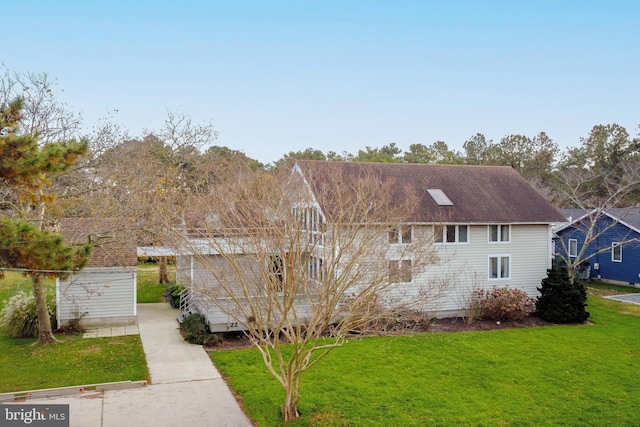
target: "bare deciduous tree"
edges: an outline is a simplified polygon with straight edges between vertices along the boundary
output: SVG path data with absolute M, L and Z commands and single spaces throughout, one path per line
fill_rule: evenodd
M 416 192 L 408 188 L 401 194 L 395 194 L 403 186 L 383 181 L 373 174 L 341 176 L 337 170 L 328 174 L 331 181 L 324 194 L 310 193 L 309 188 L 299 175 L 293 174 L 288 179 L 246 171 L 237 179 L 218 185 L 211 194 L 191 199 L 187 202 L 186 228 L 175 234 L 175 244 L 191 253 L 209 273 L 207 282 L 200 282 L 190 291 L 209 297 L 211 311 L 225 313 L 235 320 L 261 354 L 267 369 L 281 384 L 285 392 L 283 415 L 286 421 L 297 418 L 298 388 L 301 373 L 312 367 L 333 348 L 343 345 L 350 334 L 369 326 L 391 308 L 422 309 L 427 302 L 441 294 L 447 282 L 407 283 L 438 260 L 430 230 L 410 235 L 402 232 L 417 205 Z M 389 244 L 394 238 L 407 244 Z
M 557 178 L 563 182 L 557 187 L 562 198 L 558 204 L 574 208 L 573 220 L 581 219 L 570 225 L 580 237 L 583 245 L 579 248 L 570 248 L 567 239 L 556 239 L 556 255 L 566 264 L 570 277 L 575 278 L 580 265 L 590 260 L 601 253 L 611 251 L 611 247 L 603 247 L 594 249 L 594 243 L 602 236 L 615 228 L 620 220 L 624 221 L 627 196 L 640 186 L 640 164 L 636 161 L 628 161 L 619 165 L 620 174 L 616 176 L 609 176 L 606 172 L 598 171 L 594 169 L 573 169 L 558 172 Z M 622 235 L 617 237 L 620 245 L 637 241 L 632 235 Z M 607 211 L 612 208 L 622 208 L 623 212 L 614 218 L 607 216 Z M 600 184 L 595 186 L 594 181 Z
M 21 73 L 11 71 L 6 65 L 0 63 L 0 105 L 7 105 L 18 96 L 23 102 L 22 118 L 20 124 L 19 134 L 36 135 L 40 144 L 50 143 L 77 138 L 82 124 L 82 119 L 80 115 L 70 110 L 68 106 L 60 100 L 60 93 L 56 90 L 57 81 L 51 78 L 45 73 L 35 73 L 31 72 Z
M 181 149 L 194 150 L 201 150 L 206 146 L 214 143 L 218 137 L 218 132 L 211 123 L 202 124 L 194 123 L 191 117 L 184 113 L 171 111 L 167 111 L 167 117 L 162 128 L 156 135 L 175 151 L 180 151 Z M 151 134 L 154 132 L 146 132 Z

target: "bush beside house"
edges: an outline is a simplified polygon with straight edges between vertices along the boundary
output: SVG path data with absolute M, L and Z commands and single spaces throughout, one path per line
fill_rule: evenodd
M 542 280 L 541 286 L 538 290 L 540 295 L 536 303 L 536 314 L 543 319 L 551 321 L 555 323 L 578 323 L 586 321 L 590 314 L 585 310 L 587 297 L 586 290 L 582 283 L 571 279 L 566 268 L 554 269 L 548 270 L 548 277 Z

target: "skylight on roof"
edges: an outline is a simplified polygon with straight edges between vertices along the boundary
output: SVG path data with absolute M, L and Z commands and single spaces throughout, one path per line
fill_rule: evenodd
M 436 203 L 440 206 L 451 206 L 454 204 L 453 203 L 443 191 L 444 190 L 438 189 L 428 189 L 426 190 Z

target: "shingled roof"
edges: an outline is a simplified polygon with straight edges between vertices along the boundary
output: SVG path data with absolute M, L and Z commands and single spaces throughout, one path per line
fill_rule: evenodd
M 69 244 L 75 244 L 80 245 L 89 242 L 93 245 L 89 261 L 86 267 L 124 267 L 137 265 L 137 252 L 136 243 L 130 235 L 120 228 L 118 220 L 113 218 L 65 218 L 57 221 L 57 229 Z
M 393 203 L 397 206 L 403 202 L 403 195 L 409 189 L 414 192 L 420 203 L 409 221 L 416 223 L 444 222 L 457 223 L 553 223 L 566 221 L 564 217 L 522 177 L 511 167 L 499 166 L 437 165 L 382 163 L 303 161 L 296 162 L 322 209 L 330 209 L 322 195 L 327 193 L 339 178 L 348 182 L 349 176 L 353 179 L 367 175 L 373 175 L 381 182 L 391 182 L 397 195 Z M 452 204 L 441 201 L 439 205 L 431 194 L 427 192 L 428 189 L 440 189 Z
M 616 221 L 619 221 L 637 230 L 640 230 L 640 207 L 628 207 L 626 208 L 607 208 L 602 211 Z M 561 228 L 567 228 L 574 222 L 588 215 L 594 215 L 595 209 L 587 210 L 576 208 L 569 208 L 560 210 L 568 223 Z

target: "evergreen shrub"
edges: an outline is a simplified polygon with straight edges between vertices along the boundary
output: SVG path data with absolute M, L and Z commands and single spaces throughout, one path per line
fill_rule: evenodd
M 204 315 L 197 313 L 193 313 L 186 316 L 185 317 L 181 326 L 184 332 L 186 341 L 190 343 L 202 345 L 209 334 L 208 326 Z
M 180 308 L 180 292 L 185 289 L 183 285 L 172 285 L 167 288 L 163 295 L 166 301 L 168 301 L 170 305 L 174 308 Z
M 542 280 L 540 288 L 537 288 L 540 293 L 536 303 L 536 314 L 541 318 L 556 323 L 578 323 L 585 322 L 588 318 L 590 314 L 585 310 L 587 297 L 585 288 L 583 284 L 570 278 L 565 267 L 549 269 L 546 278 Z

